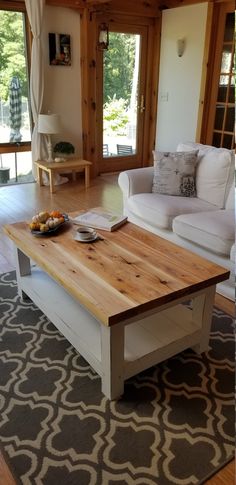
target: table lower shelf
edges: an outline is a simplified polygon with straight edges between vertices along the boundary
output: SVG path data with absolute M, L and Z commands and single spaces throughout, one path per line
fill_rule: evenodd
M 192 310 L 180 304 L 173 307 L 139 320 L 134 323 L 127 324 L 128 322 L 116 324 L 124 326 L 124 380 L 147 368 L 199 343 L 201 335 L 201 328 L 192 319 Z M 20 280 L 21 289 L 26 293 L 76 349 L 91 365 L 99 375 L 103 376 L 102 363 L 102 334 L 101 329 L 103 325 L 57 283 L 39 268 L 33 266 L 31 275 L 22 276 Z

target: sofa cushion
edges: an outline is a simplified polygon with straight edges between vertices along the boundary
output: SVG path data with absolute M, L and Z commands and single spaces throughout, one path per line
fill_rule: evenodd
M 233 151 L 224 148 L 220 148 L 194 143 L 188 142 L 186 143 L 180 143 L 177 148 L 177 151 L 191 151 L 195 149 L 199 149 L 198 156 L 198 162 L 196 170 L 196 187 L 197 197 L 215 205 L 220 208 L 224 208 L 234 176 L 234 160 Z
M 235 258 L 236 255 L 235 250 L 236 249 L 235 245 L 236 247 L 235 242 L 231 248 L 230 253 L 230 259 L 234 264 L 235 266 L 235 261 L 236 263 Z
M 229 194 L 227 198 L 225 208 L 228 209 L 235 209 L 235 184 L 232 184 L 231 188 L 229 192 Z
M 141 194 L 136 194 L 130 197 L 127 202 L 127 207 L 133 214 L 154 227 L 158 227 L 164 229 L 172 229 L 172 221 L 177 215 L 198 212 L 213 211 L 215 210 L 215 206 L 199 199 L 195 198 L 188 198 L 187 201 L 185 197 L 173 196 L 151 193 L 143 193 Z
M 176 196 L 193 197 L 196 195 L 195 180 L 195 170 L 197 162 L 197 150 L 193 151 L 173 152 L 165 152 L 153 151 L 154 163 L 154 174 L 152 192 L 162 194 Z
M 234 231 L 234 210 L 217 210 L 215 211 L 205 212 L 204 214 L 200 213 L 180 215 L 173 220 L 173 230 L 176 234 L 217 254 L 228 256 L 230 255 L 230 251 L 235 238 Z

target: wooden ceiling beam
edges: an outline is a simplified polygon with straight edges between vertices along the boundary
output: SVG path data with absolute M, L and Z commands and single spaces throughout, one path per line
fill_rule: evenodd
M 137 13 L 137 8 L 150 13 L 155 9 L 160 11 L 165 9 L 191 5 L 208 1 L 212 3 L 223 3 L 229 0 L 147 0 L 137 3 L 137 0 L 68 0 L 46 0 L 46 5 L 52 5 L 56 7 L 64 7 L 77 9 L 83 11 L 84 8 L 88 8 L 91 9 L 92 7 L 105 6 L 115 11 L 119 11 Z M 11 0 L 8 2 L 8 6 L 14 7 L 14 5 L 25 5 L 24 0 Z M 4 0 L 0 0 L 0 6 L 2 9 L 5 4 Z M 154 17 L 156 16 L 154 13 Z
M 212 3 L 212 4 L 229 2 L 229 0 L 156 0 L 159 6 L 160 11 L 161 10 L 178 7 L 185 6 L 193 5 L 206 2 Z
M 109 3 L 113 0 L 87 0 L 84 2 L 88 5 L 87 6 L 91 5 L 93 6 L 106 3 Z
M 138 3 L 137 0 L 112 0 L 107 6 L 107 11 L 113 12 L 121 14 L 141 16 L 144 17 L 155 18 L 160 16 L 159 4 L 159 0 L 140 0 Z
M 133 13 L 135 14 L 137 9 L 143 6 L 146 10 L 152 8 L 154 3 L 157 9 L 161 10 L 187 5 L 196 4 L 208 1 L 211 3 L 224 3 L 230 0 L 144 0 L 137 2 L 137 0 L 127 0 L 125 1 L 121 0 L 85 0 L 46 0 L 46 4 L 64 7 L 81 9 L 95 7 L 99 5 L 106 5 L 113 8 L 113 6 L 117 7 L 120 3 L 119 10 L 121 10 L 121 5 L 124 4 L 122 9 L 124 12 L 124 5 L 126 10 L 131 11 L 131 7 L 133 7 Z M 7 4 L 12 6 L 21 4 L 21 6 L 25 4 L 24 0 L 0 0 L 1 9 L 2 7 Z
M 87 7 L 87 8 L 103 4 L 108 4 L 113 0 L 46 0 L 46 3 L 49 5 L 64 7 L 73 8 L 81 10 Z

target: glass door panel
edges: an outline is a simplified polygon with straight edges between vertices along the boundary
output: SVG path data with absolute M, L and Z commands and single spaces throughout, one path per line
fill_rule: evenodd
M 234 57 L 234 13 L 227 13 L 225 21 L 225 25 L 224 38 L 221 55 L 221 60 L 219 80 L 217 100 L 215 107 L 215 114 L 212 138 L 214 145 L 218 147 L 233 148 L 234 144 L 234 114 L 235 110 L 234 95 Z
M 234 133 L 235 125 L 235 68 L 234 64 L 235 46 L 235 22 L 234 3 L 231 1 L 215 2 L 213 9 L 213 23 L 212 38 L 210 46 L 210 51 L 208 77 L 206 89 L 204 115 L 201 134 L 201 142 L 206 144 L 233 149 L 235 144 L 235 137 Z
M 109 31 L 109 44 L 107 50 L 98 50 L 97 85 L 97 129 L 96 136 L 99 154 L 99 169 L 100 173 L 117 171 L 142 166 L 144 145 L 146 108 L 145 103 L 146 99 L 148 55 L 148 33 L 149 23 L 142 25 L 130 24 L 125 16 L 118 15 L 103 17 Z M 97 20 L 98 32 L 101 20 L 99 16 Z
M 104 52 L 103 65 L 104 76 L 103 93 L 103 157 L 122 156 L 131 156 L 137 153 L 138 98 L 140 61 L 140 35 L 127 33 L 114 32 L 110 32 L 109 37 L 109 49 Z

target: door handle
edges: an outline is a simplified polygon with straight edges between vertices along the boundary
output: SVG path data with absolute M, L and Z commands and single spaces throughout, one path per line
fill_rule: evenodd
M 144 95 L 141 95 L 140 106 L 140 112 L 142 113 L 144 112 L 146 108 L 145 106 L 145 102 Z

